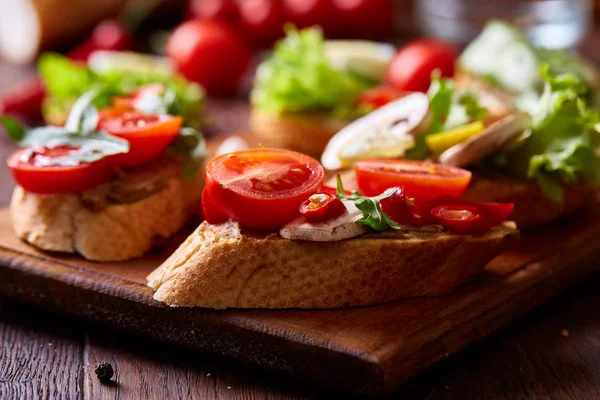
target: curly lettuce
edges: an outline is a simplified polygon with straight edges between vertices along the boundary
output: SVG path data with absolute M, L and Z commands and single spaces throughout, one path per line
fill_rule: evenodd
M 357 95 L 373 84 L 364 78 L 354 73 L 332 67 L 325 54 L 324 41 L 321 31 L 316 28 L 298 30 L 289 26 L 286 32 L 286 37 L 277 44 L 272 56 L 260 64 L 257 71 L 252 98 L 253 105 L 261 111 L 272 113 L 321 110 L 330 112 L 338 118 L 352 118 L 357 111 Z
M 600 186 L 600 157 L 595 153 L 600 141 L 600 135 L 594 127 L 599 122 L 599 115 L 588 107 L 585 100 L 588 96 L 588 86 L 573 74 L 551 75 L 549 64 L 543 64 L 540 73 L 545 83 L 543 93 L 532 116 L 532 126 L 525 136 L 494 158 L 496 165 L 517 176 L 536 180 L 546 197 L 558 202 L 563 202 L 563 189 L 561 184 L 569 184 L 583 181 L 594 188 Z
M 202 108 L 204 95 L 202 89 L 197 85 L 186 81 L 183 77 L 161 71 L 154 72 L 146 70 L 137 72 L 126 70 L 112 69 L 100 73 L 92 71 L 89 67 L 74 62 L 65 57 L 55 53 L 46 53 L 39 58 L 38 69 L 47 89 L 48 95 L 43 104 L 43 113 L 46 120 L 52 123 L 60 125 L 65 120 L 74 101 L 90 89 L 101 87 L 103 93 L 94 100 L 94 106 L 100 108 L 110 106 L 112 97 L 117 96 L 127 95 L 142 86 L 152 83 L 160 83 L 164 85 L 166 90 L 174 93 L 173 113 L 184 117 L 188 126 L 198 127 L 200 120 L 200 112 Z

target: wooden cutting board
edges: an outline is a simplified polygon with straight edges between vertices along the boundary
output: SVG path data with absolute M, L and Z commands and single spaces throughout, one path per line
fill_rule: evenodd
M 492 261 L 478 280 L 460 289 L 453 295 L 439 298 L 415 299 L 362 308 L 304 311 L 293 310 L 281 311 L 245 310 L 216 311 L 200 309 L 170 308 L 152 300 L 152 292 L 145 284 L 145 277 L 185 238 L 185 232 L 173 239 L 162 252 L 127 262 L 102 264 L 85 261 L 78 257 L 40 252 L 18 240 L 11 231 L 8 210 L 0 210 L 0 294 L 8 296 L 196 350 L 219 354 L 244 362 L 273 368 L 350 391 L 366 394 L 389 393 L 405 380 L 431 365 L 520 317 L 599 267 L 597 258 L 600 254 L 600 212 L 583 211 L 562 222 L 541 230 L 528 232 L 512 247 Z

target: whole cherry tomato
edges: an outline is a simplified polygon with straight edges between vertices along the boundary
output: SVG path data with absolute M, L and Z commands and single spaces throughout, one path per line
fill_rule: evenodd
M 334 15 L 333 0 L 283 0 L 283 3 L 288 21 L 292 23 L 299 28 L 304 28 L 317 25 L 321 27 L 326 37 L 335 29 L 336 18 Z
M 226 22 L 234 26 L 240 23 L 240 18 L 238 9 L 235 0 L 192 0 L 189 5 L 190 14 L 194 17 L 202 19 L 208 19 Z
M 332 0 L 333 3 L 336 26 L 336 36 L 347 38 L 376 39 L 385 39 L 392 36 L 394 27 L 394 17 L 396 10 L 393 0 Z
M 283 26 L 287 21 L 283 4 L 278 0 L 237 0 L 237 4 L 244 29 L 248 34 L 254 44 L 260 47 L 270 46 L 274 41 L 283 36 Z
M 434 70 L 439 70 L 442 77 L 452 77 L 454 74 L 454 64 L 458 56 L 458 51 L 454 46 L 448 43 L 437 39 L 428 38 L 413 41 L 400 48 L 392 60 L 387 71 L 387 81 L 397 89 L 404 91 L 415 91 L 426 92 L 431 84 L 431 75 Z
M 186 78 L 199 83 L 204 87 L 209 95 L 231 95 L 236 91 L 251 61 L 251 50 L 244 40 L 233 28 L 222 22 L 194 19 L 183 23 L 176 28 L 167 41 L 166 53 L 174 62 L 177 68 Z

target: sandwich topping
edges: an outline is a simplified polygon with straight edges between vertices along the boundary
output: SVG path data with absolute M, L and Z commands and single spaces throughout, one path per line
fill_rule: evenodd
M 318 162 L 310 157 L 287 150 L 271 149 L 249 149 L 222 155 L 211 160 L 206 169 L 206 184 L 202 200 L 204 217 L 209 224 L 218 224 L 233 220 L 249 230 L 276 231 L 284 238 L 296 240 L 327 241 L 343 240 L 370 232 L 383 232 L 393 230 L 415 230 L 438 231 L 437 226 L 452 233 L 465 234 L 482 234 L 506 220 L 512 211 L 512 204 L 474 202 L 460 198 L 470 180 L 471 172 L 462 169 L 427 162 L 395 160 L 369 160 L 356 163 L 356 191 L 346 191 L 338 174 L 336 189 L 323 185 L 324 169 Z

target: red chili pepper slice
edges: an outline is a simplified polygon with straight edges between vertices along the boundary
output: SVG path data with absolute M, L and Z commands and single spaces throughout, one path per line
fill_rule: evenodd
M 442 225 L 451 232 L 462 234 L 483 233 L 491 229 L 491 224 L 482 214 L 478 209 L 472 206 L 464 205 L 444 205 L 435 207 L 431 211 L 431 215 Z
M 310 222 L 321 222 L 333 219 L 338 217 L 346 212 L 346 208 L 342 201 L 332 194 L 320 193 L 311 195 L 311 196 L 301 204 L 300 211 L 306 218 Z
M 403 187 L 396 187 L 394 192 L 391 196 L 381 200 L 380 202 L 382 210 L 385 213 L 397 223 L 403 225 L 418 226 L 422 226 L 426 220 L 415 213 L 417 209 L 416 204 L 417 199 L 409 198 L 405 195 Z
M 488 221 L 493 225 L 497 225 L 508 219 L 514 208 L 514 203 L 503 203 L 479 202 L 451 196 L 442 196 L 416 205 L 417 210 L 416 213 L 425 217 L 429 216 L 431 210 L 437 206 L 446 205 L 463 205 L 477 208 Z

